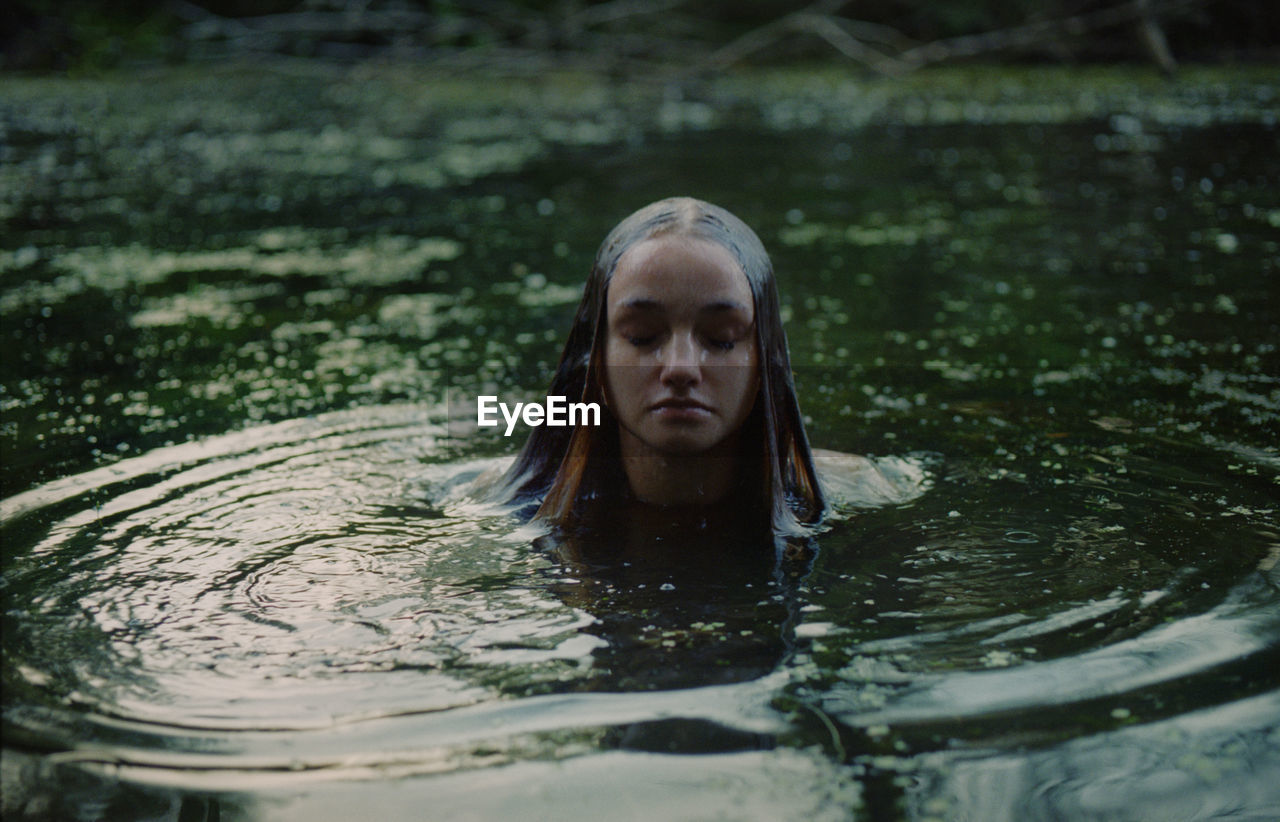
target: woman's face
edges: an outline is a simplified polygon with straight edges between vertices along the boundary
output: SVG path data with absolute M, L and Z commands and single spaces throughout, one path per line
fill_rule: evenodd
M 626 251 L 618 263 L 607 293 L 607 328 L 604 361 L 605 390 L 609 407 L 619 422 L 623 453 L 697 454 L 730 445 L 754 405 L 758 387 L 758 364 L 752 295 L 744 272 L 729 251 L 713 242 L 681 235 L 667 235 L 646 240 Z

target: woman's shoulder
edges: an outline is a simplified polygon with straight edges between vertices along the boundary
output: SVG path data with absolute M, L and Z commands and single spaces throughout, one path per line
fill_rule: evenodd
M 426 466 L 416 480 L 422 491 L 422 496 L 435 506 L 444 509 L 461 504 L 491 503 L 499 500 L 505 488 L 505 477 L 514 459 L 510 455 L 448 463 L 439 463 Z
M 812 454 L 815 468 L 830 512 L 838 514 L 841 510 L 873 508 L 910 502 L 924 494 L 932 482 L 924 459 L 909 455 L 904 457 L 894 456 L 872 457 L 823 449 L 812 449 Z
M 487 460 L 479 466 L 480 470 L 469 481 L 466 488 L 467 495 L 477 499 L 489 499 L 495 496 L 503 485 L 506 475 L 515 459 L 509 456 Z

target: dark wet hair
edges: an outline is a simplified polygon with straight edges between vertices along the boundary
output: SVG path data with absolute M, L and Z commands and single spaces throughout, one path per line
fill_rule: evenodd
M 824 505 L 796 397 L 773 269 L 765 248 L 753 230 L 725 209 L 696 199 L 680 197 L 657 201 L 629 215 L 608 234 L 598 251 L 548 395 L 567 397 L 570 402 L 596 402 L 605 410 L 601 426 L 555 427 L 536 427 L 503 481 L 508 496 L 518 500 L 542 497 L 537 516 L 564 525 L 582 518 L 588 508 L 629 493 L 619 457 L 617 421 L 607 409 L 603 389 L 603 357 L 607 322 L 606 295 L 620 258 L 635 245 L 659 236 L 678 235 L 709 241 L 729 250 L 745 274 L 752 294 L 760 377 L 756 403 L 741 430 L 739 460 L 744 475 L 738 491 L 763 507 L 776 534 L 798 533 L 821 517 Z

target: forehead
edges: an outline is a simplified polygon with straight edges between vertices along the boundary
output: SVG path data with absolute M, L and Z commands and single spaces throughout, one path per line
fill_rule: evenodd
M 638 299 L 658 301 L 667 309 L 686 307 L 695 310 L 708 303 L 736 303 L 752 314 L 752 295 L 746 276 L 733 254 L 722 246 L 709 240 L 681 235 L 665 235 L 646 240 L 627 250 L 620 258 L 609 286 L 608 302 L 610 309 Z

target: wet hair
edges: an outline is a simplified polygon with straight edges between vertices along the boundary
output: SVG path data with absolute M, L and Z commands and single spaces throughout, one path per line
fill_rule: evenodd
M 728 503 L 753 502 L 753 510 L 765 512 L 775 534 L 798 534 L 821 517 L 824 505 L 795 392 L 773 269 L 765 248 L 753 230 L 725 209 L 693 198 L 679 197 L 654 202 L 629 215 L 608 234 L 598 251 L 548 395 L 568 397 L 570 402 L 596 402 L 604 409 L 601 426 L 536 427 L 504 479 L 505 495 L 519 502 L 542 498 L 536 516 L 564 526 L 587 518 L 591 510 L 629 495 L 618 446 L 618 423 L 605 402 L 603 361 L 607 326 L 606 294 L 621 257 L 634 246 L 660 236 L 680 236 L 713 242 L 729 251 L 745 274 L 752 295 L 760 382 L 754 405 L 740 431 L 738 461 L 741 477 Z

